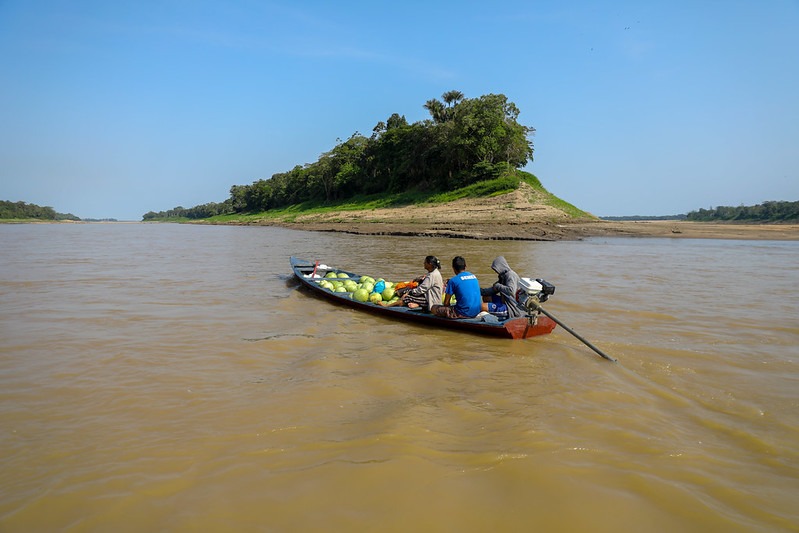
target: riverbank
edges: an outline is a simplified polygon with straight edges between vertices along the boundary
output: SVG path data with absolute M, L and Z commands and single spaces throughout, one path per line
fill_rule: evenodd
M 553 205 L 549 205 L 529 186 L 523 184 L 519 189 L 511 193 L 485 198 L 467 198 L 444 204 L 425 204 L 402 207 L 301 214 L 288 217 L 226 222 L 231 224 L 270 225 L 313 231 L 341 232 L 354 234 L 444 237 L 493 240 L 534 240 L 543 241 L 576 240 L 592 237 L 651 237 L 771 240 L 799 240 L 799 224 L 749 224 L 676 221 L 605 221 L 592 217 L 576 218 Z
M 567 223 L 555 223 L 547 222 L 518 224 L 499 221 L 493 224 L 477 223 L 453 223 L 423 224 L 382 222 L 273 223 L 262 221 L 258 225 L 272 225 L 310 231 L 337 232 L 366 235 L 383 235 L 460 238 L 490 240 L 523 240 L 544 241 L 577 240 L 594 237 L 628 237 L 759 240 L 799 240 L 799 224 L 721 224 L 680 221 L 606 221 L 598 220 Z

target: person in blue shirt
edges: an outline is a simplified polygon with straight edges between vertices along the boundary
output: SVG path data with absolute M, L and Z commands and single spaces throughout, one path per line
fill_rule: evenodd
M 472 318 L 481 312 L 482 297 L 478 280 L 476 276 L 466 270 L 466 260 L 459 255 L 452 259 L 452 267 L 455 275 L 448 280 L 442 305 L 436 305 L 431 308 L 431 312 L 436 315 L 447 318 Z M 450 305 L 451 298 L 455 296 L 455 305 Z

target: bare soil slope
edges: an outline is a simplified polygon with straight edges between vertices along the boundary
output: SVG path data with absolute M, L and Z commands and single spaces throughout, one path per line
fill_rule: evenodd
M 516 240 L 570 240 L 599 236 L 615 236 L 799 240 L 799 225 L 764 225 L 720 224 L 678 221 L 660 221 L 612 222 L 590 217 L 575 219 L 563 211 L 545 203 L 547 198 L 524 182 L 518 189 L 510 193 L 488 198 L 467 198 L 444 204 L 413 205 L 405 207 L 309 214 L 297 216 L 292 221 L 280 220 L 261 220 L 257 224 L 285 226 L 305 230 L 342 232 L 365 234 L 456 237 L 460 238 Z

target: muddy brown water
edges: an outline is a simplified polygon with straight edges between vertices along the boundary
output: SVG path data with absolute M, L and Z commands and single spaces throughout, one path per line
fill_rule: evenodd
M 365 236 L 260 228 L 144 224 L 0 225 L 0 531 L 791 531 L 799 528 L 799 242 L 650 239 L 604 239 L 549 243 Z M 290 254 L 397 281 L 419 275 L 427 254 L 439 255 L 446 270 L 452 255 L 462 254 L 484 285 L 492 281 L 491 260 L 501 253 L 521 274 L 546 278 L 558 287 L 546 309 L 620 362 L 607 363 L 559 327 L 550 336 L 522 341 L 493 339 L 396 322 L 333 305 L 299 289 L 287 265 Z

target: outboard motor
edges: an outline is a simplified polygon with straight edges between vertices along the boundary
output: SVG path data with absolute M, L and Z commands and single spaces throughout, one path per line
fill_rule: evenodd
M 520 288 L 517 294 L 517 299 L 528 311 L 527 317 L 533 325 L 538 313 L 538 305 L 548 300 L 549 296 L 553 295 L 555 291 L 555 286 L 545 280 L 540 278 L 534 279 L 521 277 L 519 284 Z
M 539 302 L 545 302 L 555 291 L 555 286 L 543 279 L 538 278 L 534 279 L 521 277 L 519 283 L 520 289 L 518 294 L 517 292 L 517 299 L 522 303 L 522 298 L 526 299 L 530 297 L 534 297 L 538 299 Z

